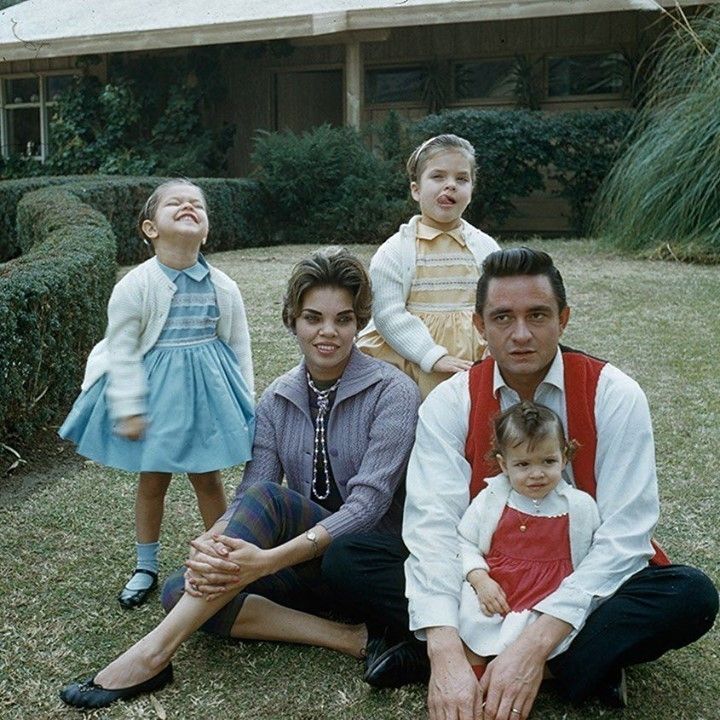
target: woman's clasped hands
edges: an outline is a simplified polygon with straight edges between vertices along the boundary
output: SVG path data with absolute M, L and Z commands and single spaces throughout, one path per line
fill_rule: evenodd
M 196 597 L 202 597 L 209 601 L 230 590 L 244 587 L 274 571 L 269 562 L 269 551 L 260 548 L 253 544 L 238 538 L 234 538 L 208 531 L 191 542 L 191 554 L 186 562 L 185 583 L 185 592 Z

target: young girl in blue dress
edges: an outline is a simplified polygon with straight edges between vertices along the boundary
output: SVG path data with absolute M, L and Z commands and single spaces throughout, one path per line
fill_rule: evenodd
M 80 394 L 58 434 L 76 443 L 78 453 L 102 465 L 140 473 L 135 508 L 137 567 L 117 598 L 123 607 L 135 607 L 143 603 L 157 583 L 159 538 L 166 491 L 173 473 L 186 472 L 194 488 L 205 529 L 211 527 L 227 508 L 219 470 L 250 459 L 254 428 L 253 375 L 249 334 L 242 297 L 235 282 L 208 263 L 199 252 L 210 230 L 203 190 L 188 181 L 179 178 L 159 185 L 141 210 L 138 226 L 142 237 L 153 246 L 155 256 L 127 273 L 115 286 L 108 305 L 108 323 L 105 337 L 90 353 Z

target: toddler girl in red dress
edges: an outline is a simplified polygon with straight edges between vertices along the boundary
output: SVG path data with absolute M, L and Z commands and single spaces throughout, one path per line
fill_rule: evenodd
M 575 442 L 567 442 L 562 423 L 556 414 L 544 406 L 525 401 L 509 408 L 495 418 L 493 453 L 503 473 L 486 480 L 488 486 L 473 499 L 458 527 L 462 554 L 464 578 L 459 617 L 459 630 L 468 658 L 478 677 L 482 676 L 488 657 L 497 655 L 516 639 L 524 628 L 542 614 L 536 606 L 554 592 L 586 555 L 600 521 L 597 506 L 591 496 L 569 485 L 562 477 L 562 472 L 576 449 Z M 580 628 L 575 628 L 552 653 L 550 658 L 566 649 Z

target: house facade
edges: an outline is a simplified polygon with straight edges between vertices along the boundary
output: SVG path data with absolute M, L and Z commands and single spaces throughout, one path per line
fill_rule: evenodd
M 84 0 L 28 0 L 0 12 L 0 142 L 3 155 L 21 153 L 43 161 L 53 149 L 48 144 L 48 123 L 56 97 L 78 72 L 92 72 L 104 79 L 109 63 L 121 59 L 141 64 L 150 74 L 157 57 L 180 58 L 194 47 L 222 46 L 222 61 L 216 69 L 229 91 L 205 121 L 216 127 L 228 122 L 236 126 L 235 144 L 228 158 L 229 175 L 247 174 L 253 136 L 258 129 L 302 132 L 322 123 L 362 127 L 382 121 L 391 109 L 411 120 L 442 108 L 493 108 L 532 107 L 546 111 L 627 107 L 633 103 L 639 60 L 669 21 L 662 7 L 680 6 L 688 14 L 709 3 L 642 0 L 455 0 L 434 3 L 421 0 L 332 0 L 321 3 L 287 0 L 270 9 L 268 2 L 206 0 L 200 4 L 178 0 L 147 5 L 131 0 L 105 0 L 90 11 Z M 566 229 L 567 210 L 559 199 L 528 199 L 506 230 L 556 232 Z

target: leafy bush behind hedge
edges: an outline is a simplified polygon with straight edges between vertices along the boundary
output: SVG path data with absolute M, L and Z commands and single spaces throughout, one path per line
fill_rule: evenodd
M 385 239 L 418 208 L 410 198 L 404 163 L 414 147 L 429 137 L 443 133 L 454 133 L 468 139 L 476 148 L 477 178 L 473 198 L 465 216 L 471 223 L 495 233 L 513 212 L 516 199 L 547 188 L 550 179 L 557 193 L 570 200 L 573 230 L 581 234 L 596 191 L 611 166 L 632 121 L 632 111 L 620 110 L 551 114 L 519 110 L 455 110 L 432 115 L 406 126 L 392 112 L 383 125 L 371 129 L 374 151 L 353 129 L 324 126 L 298 136 L 289 132 L 259 135 L 252 158 L 268 223 L 268 234 L 279 242 L 315 242 L 326 243 L 377 242 Z
M 402 192 L 398 192 L 397 171 L 391 163 L 374 155 L 358 133 L 352 128 L 334 128 L 324 125 L 300 136 L 288 131 L 277 133 L 259 133 L 256 138 L 252 160 L 263 204 L 269 236 L 277 243 L 309 243 L 341 244 L 383 241 L 408 214 L 408 203 Z
M 67 407 L 77 392 L 88 349 L 103 334 L 105 323 L 105 307 L 115 279 L 115 239 L 110 224 L 102 214 L 80 201 L 76 195 L 61 187 L 50 187 L 28 193 L 20 202 L 17 211 L 19 243 L 27 249 L 22 256 L 0 266 L 0 436 L 3 442 L 28 441 L 39 428 L 57 418 L 58 409 Z
M 133 264 L 148 258 L 148 250 L 139 238 L 136 228 L 137 216 L 142 206 L 155 187 L 167 178 L 154 177 L 90 176 L 83 176 L 27 178 L 0 182 L 0 259 L 10 259 L 21 254 L 36 241 L 31 236 L 32 230 L 26 228 L 23 235 L 16 231 L 16 214 L 19 201 L 26 192 L 50 185 L 59 185 L 79 199 L 105 216 L 109 222 L 117 239 L 117 261 L 121 264 Z M 206 194 L 210 221 L 210 233 L 207 247 L 209 251 L 223 250 L 262 245 L 266 242 L 261 215 L 262 210 L 256 183 L 243 179 L 199 178 L 195 180 Z M 42 232 L 42 228 L 36 228 L 34 232 Z M 24 248 L 23 236 L 27 242 Z

